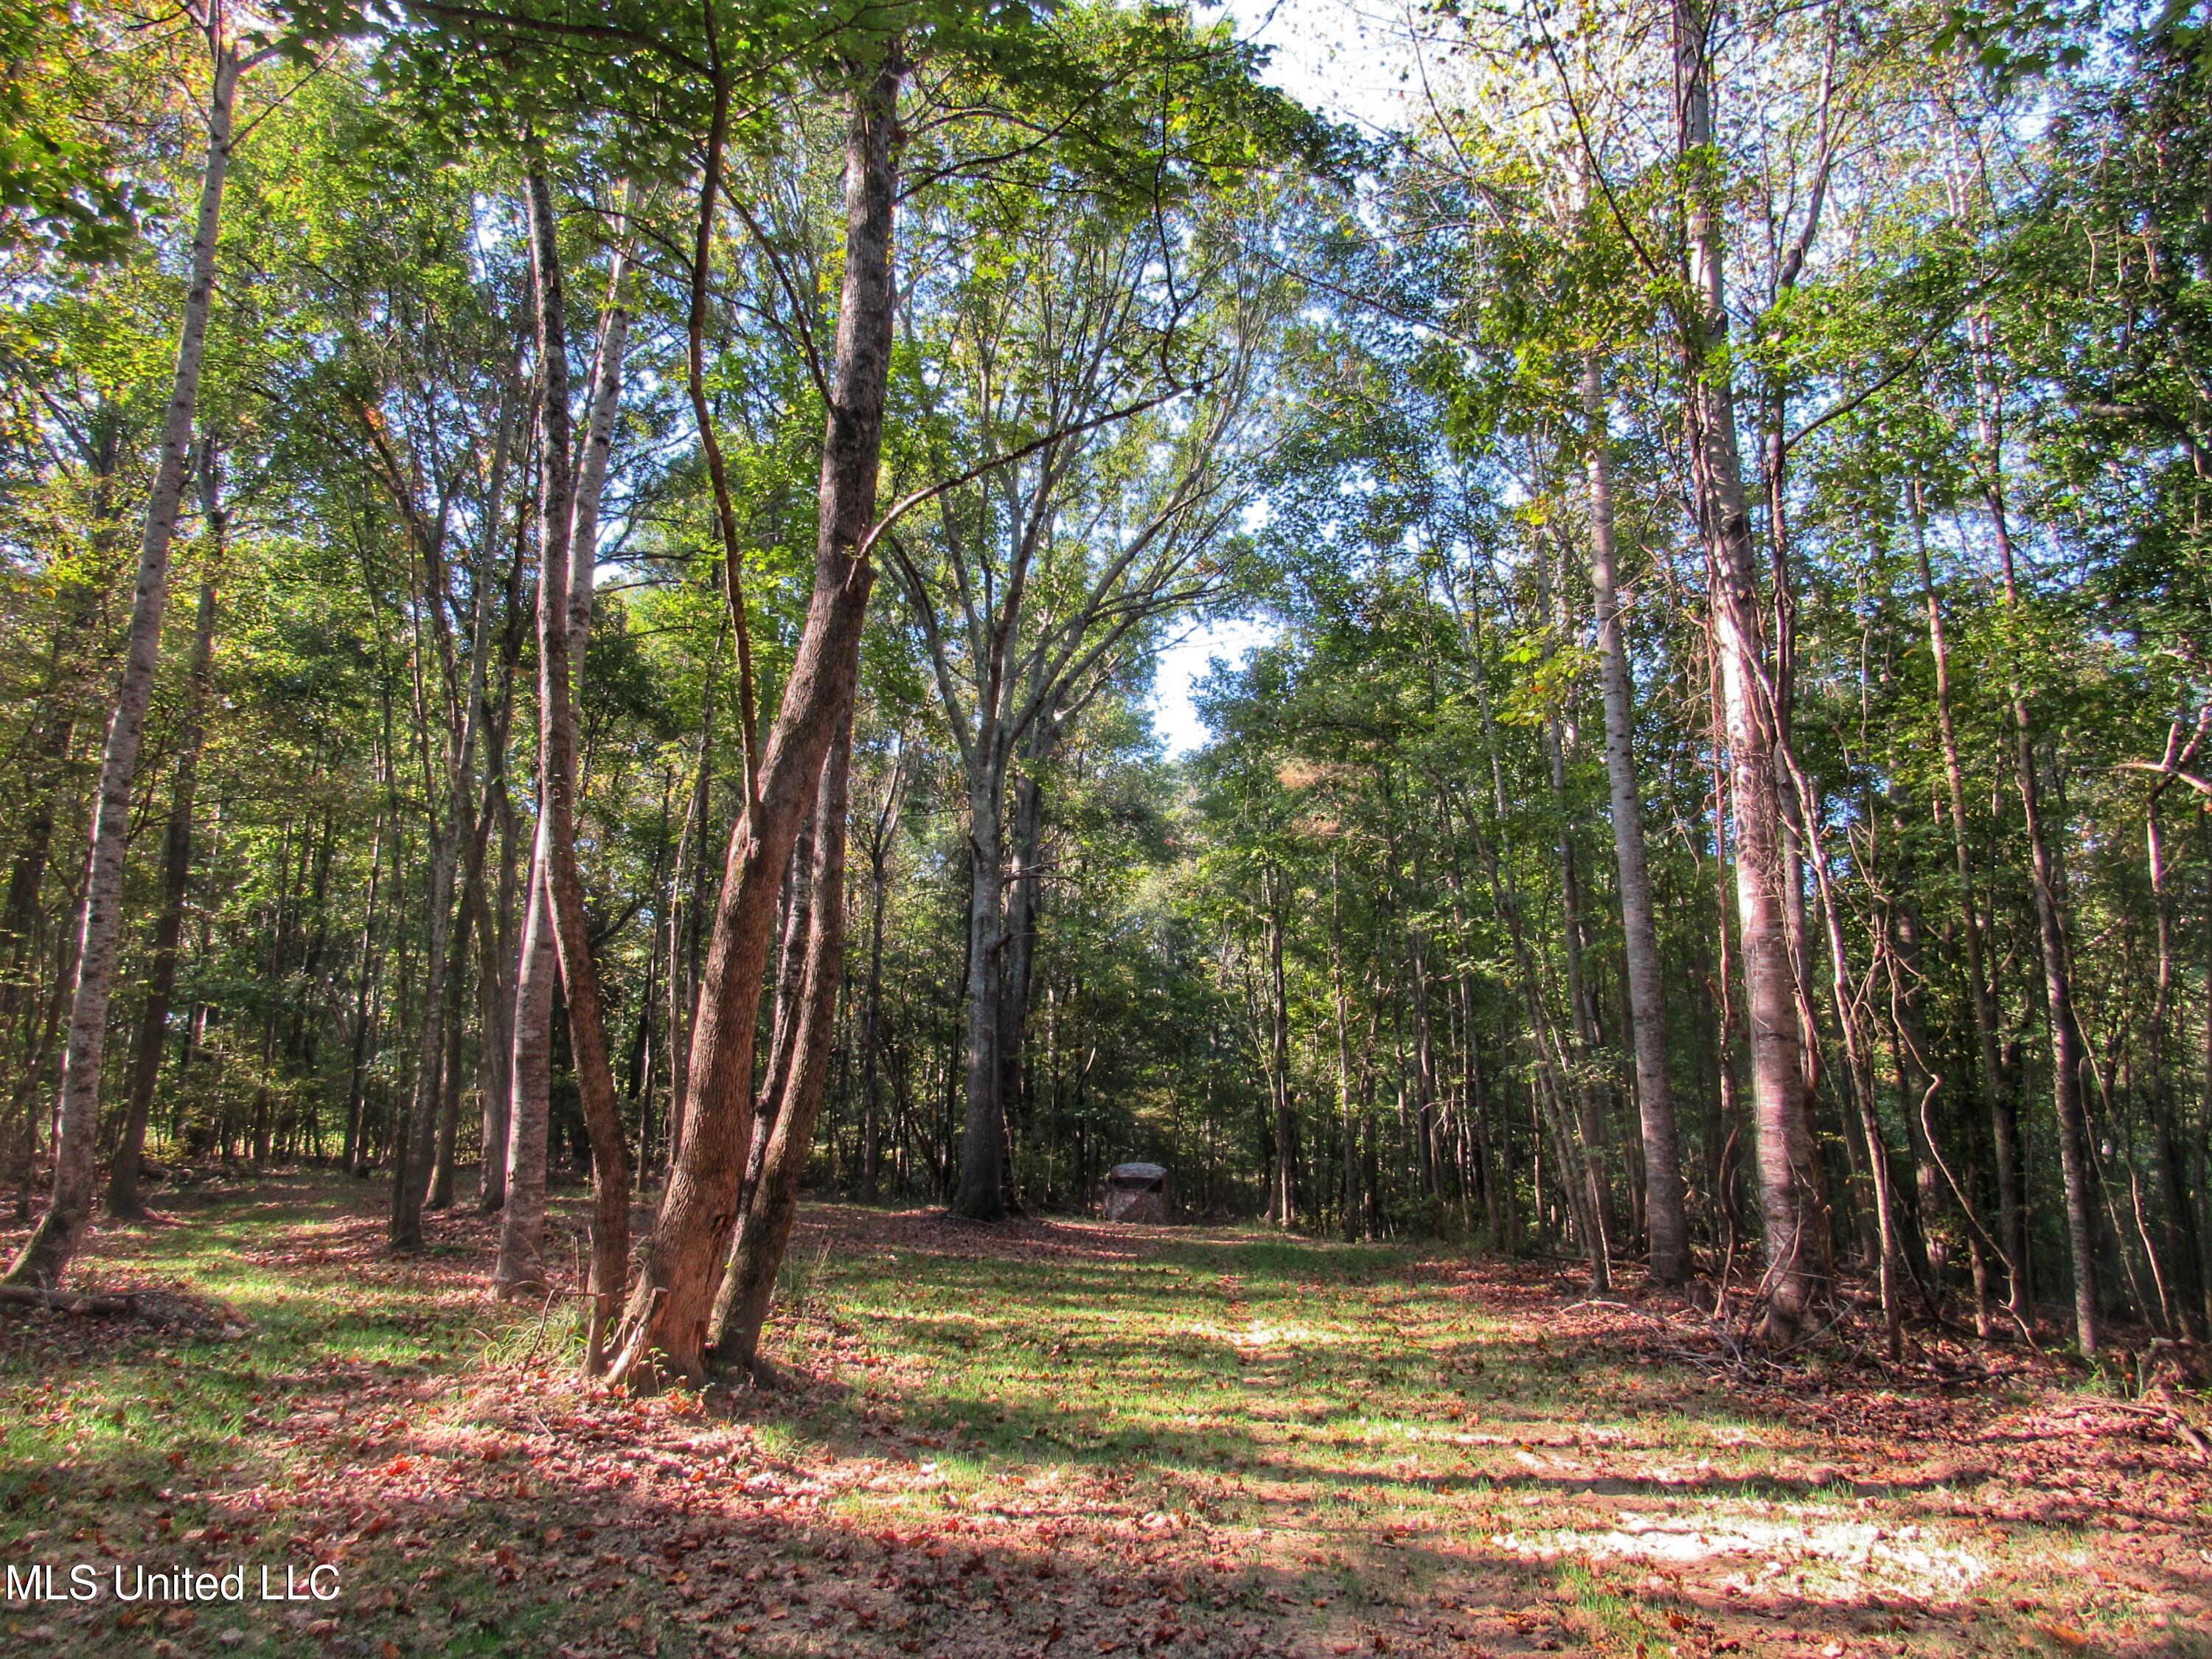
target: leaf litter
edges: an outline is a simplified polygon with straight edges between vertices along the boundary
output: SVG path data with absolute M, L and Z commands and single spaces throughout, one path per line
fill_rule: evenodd
M 304 1176 L 202 1199 L 155 1231 L 102 1232 L 92 1277 L 162 1281 L 243 1310 L 252 1334 L 218 1344 L 33 1312 L 0 1321 L 0 1553 L 11 1559 L 334 1564 L 346 1588 L 329 1607 L 0 1608 L 7 1650 L 393 1654 L 717 1655 L 1435 1655 L 2212 1651 L 2212 1501 L 2194 1450 L 2166 1421 L 2203 1422 L 2203 1395 L 2175 1389 L 2148 1404 L 2098 1395 L 2062 1364 L 1995 1345 L 1954 1344 L 1910 1370 L 1832 1354 L 1788 1369 L 1735 1367 L 1684 1308 L 1656 1297 L 1594 1304 L 1541 1267 L 1206 1231 L 1033 1220 L 981 1229 L 925 1213 L 814 1207 L 794 1245 L 771 1338 L 783 1387 L 627 1397 L 575 1382 L 561 1309 L 502 1310 L 481 1299 L 495 1235 L 472 1214 L 439 1218 L 424 1257 L 386 1259 L 373 1194 Z

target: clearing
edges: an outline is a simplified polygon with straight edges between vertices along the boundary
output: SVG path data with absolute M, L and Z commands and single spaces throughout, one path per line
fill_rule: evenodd
M 214 1322 L 190 1329 L 39 1311 L 0 1316 L 0 1561 L 96 1565 L 104 1592 L 93 1601 L 0 1602 L 0 1649 L 10 1653 L 742 1655 L 1331 1655 L 2212 1653 L 2212 1471 L 2201 1453 L 2202 1395 L 2127 1399 L 2112 1381 L 1995 1344 L 1948 1348 L 1908 1369 L 1832 1355 L 1789 1370 L 1732 1365 L 1693 1314 L 1654 1297 L 1590 1302 L 1551 1267 L 1480 1261 L 1448 1250 L 1333 1245 L 1243 1230 L 1134 1228 L 1058 1220 L 980 1229 L 921 1213 L 810 1206 L 792 1251 L 769 1343 L 784 1388 L 627 1400 L 574 1384 L 565 1320 L 483 1300 L 494 1231 L 471 1212 L 433 1218 L 429 1252 L 404 1263 L 382 1253 L 382 1186 L 300 1174 L 171 1194 L 155 1224 L 100 1230 L 79 1276 L 85 1285 L 161 1285 L 222 1305 Z M 337 1567 L 336 1601 L 148 1607 L 109 1594 L 115 1563 L 233 1568 Z M 581 1258 L 580 1217 L 563 1212 L 558 1247 Z

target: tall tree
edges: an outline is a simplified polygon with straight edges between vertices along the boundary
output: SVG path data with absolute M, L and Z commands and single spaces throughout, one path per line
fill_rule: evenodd
M 167 594 L 171 546 L 186 488 L 211 307 L 224 186 L 231 156 L 233 112 L 240 75 L 264 54 L 240 52 L 234 24 L 222 0 L 208 0 L 193 21 L 207 44 L 210 73 L 204 117 L 206 141 L 175 364 L 161 435 L 159 463 L 144 521 L 125 663 L 117 683 L 91 835 L 61 1091 L 52 1199 L 48 1209 L 8 1269 L 5 1284 L 57 1285 L 82 1241 L 92 1204 L 103 1054 L 122 917 L 124 866 L 137 762 L 158 665 L 161 623 Z

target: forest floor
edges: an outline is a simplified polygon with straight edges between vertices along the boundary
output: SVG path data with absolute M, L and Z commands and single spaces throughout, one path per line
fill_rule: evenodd
M 167 1194 L 152 1224 L 100 1229 L 80 1278 L 86 1285 L 162 1285 L 218 1305 L 198 1332 L 46 1311 L 0 1313 L 0 1563 L 95 1567 L 97 1600 L 0 1603 L 0 1653 L 632 1656 L 1516 1655 L 2212 1654 L 2212 1481 L 2201 1391 L 2129 1401 L 2112 1382 L 2002 1345 L 1950 1346 L 1905 1369 L 1833 1352 L 1788 1370 L 1741 1366 L 1687 1308 L 1626 1291 L 1595 1304 L 1552 1268 L 1482 1261 L 1449 1252 L 1290 1241 L 1249 1230 L 1132 1228 L 1065 1220 L 976 1228 L 924 1213 L 810 1206 L 787 1269 L 771 1341 L 783 1387 L 631 1400 L 577 1386 L 562 1319 L 483 1300 L 495 1229 L 471 1212 L 432 1218 L 428 1253 L 397 1262 L 382 1252 L 382 1188 L 306 1174 Z M 246 1601 L 153 1606 L 115 1598 L 114 1566 L 245 1568 Z M 264 1566 L 276 1592 L 334 1563 L 336 1600 L 262 1601 Z M 583 1255 L 574 1203 L 557 1217 L 562 1255 Z

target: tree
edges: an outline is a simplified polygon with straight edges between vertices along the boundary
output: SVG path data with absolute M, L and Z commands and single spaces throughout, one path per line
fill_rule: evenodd
M 4 1283 L 46 1286 L 58 1285 L 81 1241 L 92 1202 L 103 1053 L 121 921 L 122 887 L 131 789 L 158 661 L 161 625 L 167 592 L 170 550 L 190 471 L 190 453 L 209 328 L 225 177 L 230 161 L 233 112 L 240 76 L 264 54 L 242 53 L 221 0 L 212 0 L 194 21 L 207 41 L 210 72 L 205 112 L 206 149 L 174 370 L 161 438 L 161 460 L 144 520 L 125 663 L 117 683 L 91 837 L 63 1079 L 52 1202 L 9 1268 Z

